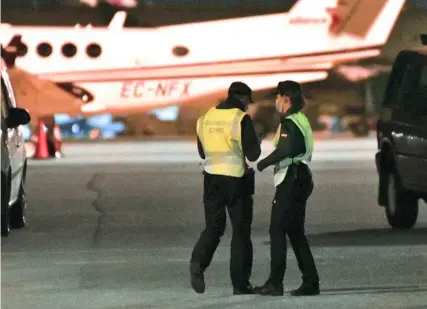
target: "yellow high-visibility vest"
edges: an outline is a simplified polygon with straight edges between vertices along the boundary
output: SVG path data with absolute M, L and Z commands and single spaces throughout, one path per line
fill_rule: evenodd
M 305 142 L 306 152 L 303 154 L 293 158 L 286 158 L 281 161 L 275 165 L 274 170 L 274 184 L 276 188 L 285 178 L 288 168 L 291 164 L 300 162 L 310 166 L 314 146 L 312 130 L 309 122 L 306 116 L 303 113 L 299 112 L 288 116 L 287 115 L 286 119 L 290 119 L 295 123 L 302 133 L 304 137 Z M 279 125 L 273 140 L 273 145 L 276 149 L 277 147 L 281 132 L 281 125 Z
M 242 148 L 241 135 L 241 122 L 246 113 L 237 108 L 229 109 L 216 109 L 215 107 L 210 109 L 207 113 L 199 118 L 197 122 L 197 134 L 202 144 L 205 155 L 204 170 L 210 174 L 237 177 L 243 177 L 245 170 L 245 160 Z

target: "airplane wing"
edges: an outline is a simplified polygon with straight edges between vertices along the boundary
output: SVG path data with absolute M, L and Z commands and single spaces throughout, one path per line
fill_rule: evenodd
M 321 73 L 326 72 L 332 68 L 334 64 L 327 59 L 317 58 L 322 55 L 316 55 L 312 53 L 299 58 L 297 63 L 292 63 L 297 59 L 290 57 L 267 58 L 263 59 L 239 61 L 226 61 L 211 63 L 195 63 L 179 65 L 153 66 L 126 68 L 108 69 L 92 71 L 82 71 L 47 73 L 38 75 L 42 78 L 58 82 L 73 82 L 77 83 L 92 82 L 122 81 L 140 79 L 142 77 L 146 80 L 175 79 L 190 79 L 234 76 L 261 75 L 267 75 L 283 73 Z M 326 61 L 322 63 L 316 63 L 316 56 L 318 61 Z
M 81 114 L 81 107 L 85 102 L 64 91 L 54 83 L 49 81 L 43 80 L 18 68 L 14 67 L 9 69 L 10 78 L 15 92 L 15 96 L 18 106 L 27 109 L 33 117 L 41 117 L 51 115 L 57 113 L 63 113 L 73 115 L 77 115 Z
M 79 98 L 79 93 L 74 93 L 77 89 L 65 89 L 70 92 L 65 91 L 61 88 L 67 87 L 67 85 L 58 85 L 50 81 L 40 79 L 40 78 L 16 67 L 15 62 L 16 58 L 19 53 L 22 42 L 22 35 L 15 35 L 10 42 L 5 48 L 1 47 L 2 58 L 7 66 L 11 81 L 14 89 L 14 93 L 18 106 L 27 109 L 33 117 L 41 117 L 51 115 L 55 113 L 81 114 L 81 106 L 86 103 Z M 91 94 L 87 94 L 88 100 Z

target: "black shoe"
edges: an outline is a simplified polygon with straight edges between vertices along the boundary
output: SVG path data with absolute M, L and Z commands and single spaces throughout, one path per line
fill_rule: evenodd
M 320 293 L 319 284 L 318 282 L 316 283 L 303 283 L 298 289 L 294 290 L 291 291 L 291 295 L 294 296 L 310 296 L 319 295 Z
M 257 294 L 267 296 L 283 296 L 284 294 L 283 284 L 280 284 L 276 285 L 269 283 L 267 283 L 262 286 L 254 288 L 254 292 Z
M 249 295 L 254 294 L 254 289 L 250 283 L 248 283 L 248 284 L 241 288 L 233 288 L 233 294 L 236 295 Z
M 190 265 L 191 285 L 194 291 L 197 293 L 201 294 L 205 292 L 205 288 L 204 275 L 199 265 L 192 263 Z

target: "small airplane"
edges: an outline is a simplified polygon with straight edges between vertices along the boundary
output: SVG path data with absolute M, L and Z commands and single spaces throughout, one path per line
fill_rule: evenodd
M 68 27 L 19 26 L 7 24 L 0 25 L 0 42 L 5 46 L 16 45 L 16 67 L 39 79 L 53 82 L 64 90 L 85 102 L 69 114 L 86 114 L 143 112 L 175 105 L 207 101 L 214 102 L 224 98 L 230 83 L 237 80 L 245 82 L 256 92 L 274 88 L 280 80 L 290 79 L 303 83 L 326 79 L 330 69 L 338 64 L 378 56 L 382 47 L 386 42 L 406 0 L 298 0 L 288 13 L 283 13 L 150 28 L 123 28 L 127 13 L 123 11 L 117 12 L 107 27 L 80 26 Z M 63 103 L 59 101 L 45 102 L 50 113 Z M 16 43 L 16 37 L 22 38 Z

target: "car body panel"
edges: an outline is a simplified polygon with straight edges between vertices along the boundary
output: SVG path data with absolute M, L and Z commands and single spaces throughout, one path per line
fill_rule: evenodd
M 13 90 L 7 70 L 6 66 L 2 61 L 1 74 L 1 85 L 2 123 L 2 134 L 1 138 L 2 144 L 2 171 L 7 178 L 10 169 L 11 184 L 9 205 L 15 203 L 18 198 L 21 184 L 24 173 L 26 162 L 26 157 L 22 125 L 15 128 L 7 128 L 7 120 L 10 115 L 10 110 L 17 107 Z
M 386 147 L 391 151 L 398 174 L 403 186 L 407 189 L 419 193 L 420 197 L 426 195 L 427 191 L 427 53 L 416 51 L 402 51 L 397 57 L 393 67 L 377 126 L 378 149 L 384 152 Z M 376 157 L 377 170 L 380 174 L 382 157 L 380 153 Z

